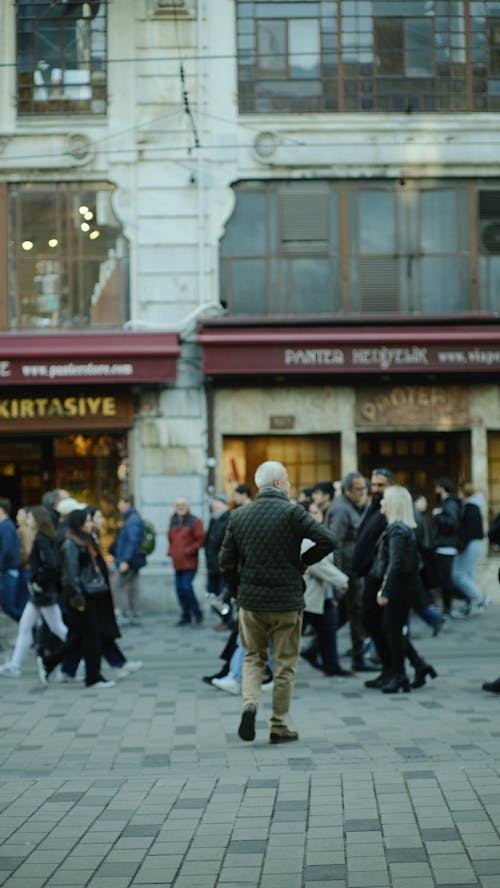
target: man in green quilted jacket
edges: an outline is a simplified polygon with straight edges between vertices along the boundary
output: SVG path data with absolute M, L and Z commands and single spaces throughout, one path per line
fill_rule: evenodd
M 270 728 L 270 743 L 280 743 L 298 740 L 298 734 L 288 728 L 287 720 L 296 671 L 301 632 L 304 584 L 303 575 L 308 565 L 319 561 L 331 552 L 336 544 L 334 535 L 315 521 L 301 506 L 289 502 L 290 484 L 285 467 L 280 462 L 268 461 L 260 465 L 254 475 L 258 492 L 255 501 L 232 513 L 219 555 L 219 564 L 226 583 L 239 605 L 239 630 L 241 641 L 246 651 L 242 679 L 243 711 L 238 732 L 241 739 L 251 741 L 255 736 L 255 723 L 264 669 L 268 659 L 269 643 L 273 644 L 274 682 Z M 300 556 L 301 541 L 306 538 L 312 540 L 315 545 Z

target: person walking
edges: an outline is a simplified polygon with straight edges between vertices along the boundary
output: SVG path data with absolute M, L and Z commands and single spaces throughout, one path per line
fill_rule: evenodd
M 18 605 L 16 600 L 19 578 L 20 556 L 20 545 L 16 530 L 16 526 L 10 517 L 11 511 L 11 503 L 8 498 L 0 497 L 0 605 L 3 611 L 18 623 L 23 610 Z
M 419 663 L 425 665 L 426 673 L 435 678 L 437 674 L 433 667 L 421 660 L 405 634 L 410 608 L 418 609 L 421 605 L 422 589 L 419 568 L 419 555 L 415 530 L 417 525 L 414 514 L 412 498 L 408 490 L 400 485 L 391 485 L 385 491 L 380 504 L 380 509 L 388 524 L 379 544 L 378 560 L 382 581 L 377 594 L 377 605 L 384 609 L 384 624 L 391 652 L 391 677 L 380 686 L 383 693 L 396 693 L 400 690 L 410 692 L 410 683 L 405 671 L 405 658 L 409 656 L 417 672 Z M 425 674 L 423 682 L 414 682 L 413 686 L 418 687 L 425 682 Z
M 325 517 L 325 524 L 334 534 L 336 539 L 335 562 L 338 568 L 348 576 L 348 589 L 339 601 L 338 610 L 338 629 L 349 622 L 352 650 L 352 669 L 357 672 L 373 672 L 374 668 L 365 663 L 364 654 L 365 629 L 363 621 L 363 595 L 362 584 L 359 578 L 353 574 L 353 557 L 357 534 L 367 508 L 367 482 L 363 475 L 358 472 L 350 472 L 342 479 L 340 496 L 336 497 L 329 507 Z
M 286 469 L 280 462 L 268 461 L 260 465 L 254 475 L 258 491 L 256 501 L 232 512 L 220 552 L 220 568 L 229 590 L 239 604 L 239 634 L 246 652 L 242 672 L 243 708 L 238 734 L 243 741 L 252 741 L 255 737 L 255 721 L 260 698 L 263 675 L 268 658 L 269 643 L 272 643 L 274 663 L 274 682 L 270 723 L 270 743 L 297 741 L 298 733 L 288 728 L 288 714 L 298 659 L 304 601 L 304 582 L 302 574 L 307 566 L 321 560 L 335 547 L 335 537 L 306 512 L 302 506 L 289 502 L 290 484 Z M 308 537 L 314 545 L 301 556 L 301 542 Z
M 220 570 L 218 557 L 230 516 L 230 512 L 226 495 L 222 492 L 211 495 L 210 508 L 211 515 L 204 543 L 207 571 L 207 598 L 213 609 L 222 620 L 213 629 L 220 631 L 230 631 L 233 627 L 233 620 L 230 605 L 222 600 L 226 588 Z
M 462 482 L 459 486 L 458 497 L 462 505 L 460 525 L 458 552 L 452 562 L 452 581 L 455 587 L 466 596 L 466 601 L 463 607 L 464 616 L 469 616 L 473 611 L 482 612 L 488 604 L 488 599 L 481 595 L 477 582 L 477 563 L 484 550 L 484 529 L 481 509 L 484 508 L 484 497 L 480 492 L 476 492 L 473 485 L 469 482 Z
M 51 653 L 44 652 L 37 658 L 39 674 L 42 684 L 47 685 L 51 673 L 71 652 L 82 649 L 86 670 L 85 683 L 87 687 L 105 688 L 114 686 L 115 682 L 106 680 L 101 673 L 101 645 L 100 598 L 110 597 L 104 563 L 100 557 L 92 535 L 92 520 L 88 509 L 79 509 L 71 512 L 67 519 L 68 530 L 62 548 L 62 601 L 68 627 L 68 635 L 65 642 L 55 651 Z
M 196 623 L 202 623 L 203 617 L 193 586 L 194 579 L 198 566 L 198 554 L 205 541 L 205 533 L 201 519 L 191 513 L 189 503 L 185 498 L 179 497 L 175 503 L 175 511 L 171 518 L 167 534 L 168 540 L 168 548 L 167 555 L 171 557 L 175 572 L 176 593 L 181 610 L 181 615 L 177 625 L 181 626 L 190 625 L 193 618 Z
M 141 550 L 145 529 L 144 523 L 134 506 L 134 496 L 130 493 L 121 496 L 118 502 L 118 507 L 122 520 L 122 524 L 114 541 L 109 548 L 109 552 L 114 556 L 116 569 L 116 594 L 122 609 L 123 618 L 120 622 L 126 625 L 139 625 L 139 571 L 146 563 L 146 558 Z
M 435 551 L 435 562 L 442 599 L 443 613 L 446 617 L 452 616 L 452 605 L 453 597 L 458 593 L 452 579 L 453 561 L 458 552 L 459 540 L 459 531 L 461 508 L 458 498 L 453 494 L 453 484 L 449 478 L 443 477 L 437 480 L 435 488 L 439 503 L 432 511 L 434 521 L 433 525 L 432 534 Z
M 33 543 L 28 555 L 31 567 L 31 579 L 29 583 L 30 597 L 23 610 L 20 621 L 13 654 L 10 660 L 0 667 L 0 675 L 9 679 L 21 676 L 22 664 L 33 642 L 33 632 L 41 615 L 52 633 L 64 643 L 68 631 L 63 619 L 58 601 L 60 586 L 61 561 L 56 532 L 50 513 L 42 506 L 32 506 L 26 513 L 24 525 L 29 531 Z

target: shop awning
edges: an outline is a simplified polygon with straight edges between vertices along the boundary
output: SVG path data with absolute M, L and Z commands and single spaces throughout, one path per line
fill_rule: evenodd
M 58 385 L 72 383 L 87 384 L 112 384 L 162 383 L 175 381 L 177 360 L 180 353 L 179 336 L 175 333 L 138 333 L 82 332 L 78 333 L 28 333 L 24 334 L 10 333 L 0 334 L 0 385 Z
M 276 375 L 366 374 L 429 373 L 483 373 L 500 371 L 500 323 L 476 325 L 431 325 L 317 326 L 259 326 L 204 323 L 198 332 L 198 342 L 202 347 L 204 373 L 210 376 L 221 377 Z

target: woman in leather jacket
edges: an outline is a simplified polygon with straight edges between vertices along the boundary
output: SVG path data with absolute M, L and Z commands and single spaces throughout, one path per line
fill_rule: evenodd
M 26 526 L 32 534 L 32 545 L 29 556 L 31 570 L 30 599 L 25 606 L 21 616 L 14 650 L 11 660 L 0 667 L 0 675 L 7 677 L 20 677 L 22 663 L 33 642 L 33 632 L 41 615 L 52 633 L 64 642 L 67 635 L 67 628 L 63 621 L 62 615 L 58 601 L 61 563 L 56 534 L 50 514 L 43 506 L 33 506 L 26 510 Z
M 40 680 L 47 685 L 50 672 L 72 652 L 81 648 L 85 662 L 86 672 L 85 683 L 87 687 L 111 687 L 115 683 L 104 679 L 100 671 L 101 657 L 101 635 L 99 598 L 106 596 L 107 591 L 95 594 L 86 594 L 84 580 L 90 566 L 100 573 L 107 584 L 107 572 L 101 556 L 91 535 L 92 527 L 92 520 L 88 509 L 82 508 L 71 512 L 67 519 L 68 528 L 62 547 L 62 603 L 68 626 L 68 636 L 66 642 L 53 653 L 46 653 L 38 659 Z
M 411 495 L 407 489 L 399 485 L 392 485 L 385 490 L 381 503 L 381 511 L 386 517 L 388 525 L 381 539 L 380 559 L 383 575 L 382 583 L 377 594 L 377 603 L 385 608 L 384 623 L 391 651 L 392 667 L 392 677 L 382 688 L 383 693 L 394 693 L 401 689 L 406 692 L 410 690 L 410 684 L 405 671 L 405 657 L 409 656 L 418 672 L 418 663 L 426 667 L 421 683 L 412 682 L 414 687 L 424 683 L 426 673 L 435 678 L 435 670 L 420 658 L 404 633 L 410 609 L 419 609 L 422 601 L 422 591 L 418 546 L 415 531 L 416 526 Z

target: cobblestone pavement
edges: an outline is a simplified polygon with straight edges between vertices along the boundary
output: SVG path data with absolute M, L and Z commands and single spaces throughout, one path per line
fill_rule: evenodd
M 201 675 L 216 672 L 223 639 L 208 626 L 177 629 L 173 615 L 145 618 L 142 626 L 124 629 L 123 647 L 128 657 L 144 659 L 144 668 L 107 690 L 54 683 L 45 690 L 38 682 L 34 660 L 30 660 L 21 679 L 0 679 L 0 884 L 9 888 L 172 886 L 176 888 L 442 888 L 500 888 L 500 697 L 481 691 L 482 681 L 500 676 L 500 603 L 496 603 L 483 615 L 449 623 L 436 640 L 417 618 L 413 627 L 416 646 L 437 668 L 438 678 L 419 690 L 393 696 L 365 690 L 362 677 L 329 680 L 300 660 L 290 725 L 300 732 L 300 742 L 276 747 L 268 744 L 269 695 L 263 696 L 254 743 L 244 743 L 237 738 L 240 700 L 202 683 Z M 341 650 L 349 644 L 343 629 Z

